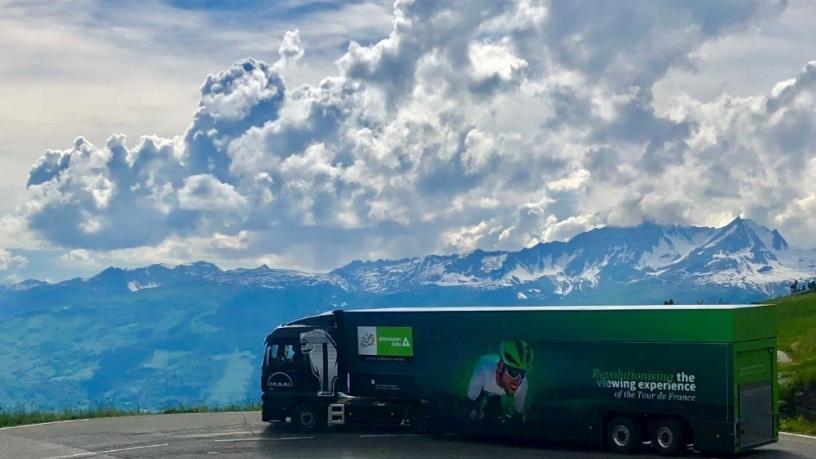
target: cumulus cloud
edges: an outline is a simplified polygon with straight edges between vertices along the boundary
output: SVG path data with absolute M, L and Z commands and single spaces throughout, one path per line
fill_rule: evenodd
M 566 240 L 578 234 L 603 225 L 600 221 L 590 216 L 581 215 L 577 216 L 572 216 L 560 221 L 552 215 L 550 215 L 541 236 L 543 241 L 551 241 Z
M 301 44 L 300 33 L 298 29 L 291 31 L 286 31 L 279 49 L 279 60 L 276 64 L 281 67 L 283 67 L 294 64 L 304 56 L 305 51 Z
M 90 261 L 92 258 L 88 251 L 83 249 L 75 249 L 67 252 L 60 256 L 61 260 L 69 262 L 79 262 L 81 263 Z
M 602 224 L 635 224 L 646 218 L 669 223 L 706 223 L 732 211 L 793 230 L 811 224 L 813 211 L 806 191 L 807 161 L 813 150 L 813 66 L 761 97 L 701 102 L 682 97 L 668 113 L 655 112 L 651 87 L 673 66 L 691 66 L 690 55 L 703 44 L 780 12 L 784 3 L 740 1 L 712 4 L 693 2 L 647 2 L 632 4 L 605 1 L 461 0 L 457 1 L 399 0 L 394 3 L 394 25 L 388 36 L 367 46 L 353 42 L 337 62 L 337 72 L 316 84 L 288 88 L 280 71 L 305 56 L 298 31 L 286 32 L 275 64 L 246 59 L 205 79 L 198 109 L 186 133 L 171 139 L 146 136 L 130 147 L 122 136 L 113 136 L 105 146 L 93 146 L 80 137 L 71 149 L 48 151 L 31 169 L 20 213 L 31 228 L 50 241 L 74 249 L 133 251 L 145 248 L 179 257 L 185 241 L 216 241 L 206 254 L 240 257 L 256 252 L 292 265 L 326 268 L 356 257 L 417 255 L 434 250 L 510 249 L 565 237 Z
M 28 263 L 28 259 L 24 257 L 19 255 L 15 255 L 5 250 L 0 249 L 0 273 L 7 272 L 12 272 L 24 267 Z
M 482 221 L 475 225 L 468 227 L 463 227 L 447 231 L 443 236 L 443 243 L 449 247 L 446 248 L 463 251 L 471 251 L 485 245 L 485 239 L 495 235 L 502 229 L 500 225 L 491 224 L 485 221 Z
M 579 189 L 590 179 L 591 175 L 586 169 L 579 169 L 568 176 L 564 178 L 551 181 L 546 185 L 550 190 L 557 191 L 573 191 Z
M 207 211 L 230 210 L 236 210 L 246 204 L 246 199 L 237 192 L 233 186 L 219 181 L 218 179 L 208 174 L 200 174 L 185 178 L 182 186 L 178 191 L 178 200 L 180 209 L 189 210 L 203 210 Z
M 816 222 L 811 205 L 816 167 L 813 156 L 816 151 L 816 108 L 816 62 L 809 62 L 795 78 L 776 86 L 768 95 L 743 98 L 736 98 L 725 95 L 710 103 L 702 103 L 688 99 L 673 112 L 675 117 L 695 120 L 699 127 L 688 137 L 689 148 L 684 153 L 683 167 L 675 167 L 663 176 L 675 186 L 658 190 L 651 195 L 653 207 L 664 201 L 692 219 L 701 219 L 707 215 L 728 212 L 759 220 L 780 228 L 788 237 L 804 245 L 812 245 L 807 234 Z

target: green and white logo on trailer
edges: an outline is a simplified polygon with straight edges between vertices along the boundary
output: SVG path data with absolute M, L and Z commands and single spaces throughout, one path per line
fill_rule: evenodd
M 357 328 L 358 342 L 358 354 L 362 356 L 403 357 L 413 357 L 413 344 L 412 327 L 376 326 L 361 326 Z

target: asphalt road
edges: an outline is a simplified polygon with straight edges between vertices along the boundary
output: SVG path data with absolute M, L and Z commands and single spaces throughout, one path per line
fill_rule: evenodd
M 598 449 L 540 444 L 514 444 L 508 441 L 500 442 L 470 439 L 457 436 L 438 437 L 412 434 L 399 430 L 382 431 L 356 430 L 330 431 L 312 435 L 301 435 L 278 426 L 270 426 L 261 422 L 259 413 L 233 413 L 187 414 L 110 418 L 63 422 L 0 429 L 0 458 L 41 458 L 62 459 L 92 457 L 140 458 L 145 457 L 189 457 L 222 456 L 247 458 L 264 457 L 291 458 L 422 458 L 455 457 L 504 459 L 538 457 L 557 458 L 605 458 L 611 455 Z M 816 438 L 782 434 L 779 444 L 764 447 L 741 457 L 762 459 L 779 458 L 816 458 Z M 656 458 L 645 445 L 642 454 L 637 459 Z M 703 457 L 690 451 L 688 457 Z

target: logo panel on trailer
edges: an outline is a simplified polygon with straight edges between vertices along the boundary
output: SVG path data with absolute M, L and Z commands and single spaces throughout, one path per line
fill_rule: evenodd
M 358 348 L 358 355 L 363 356 L 390 357 L 395 357 L 408 358 L 413 357 L 413 340 L 412 327 L 390 326 L 361 326 L 357 328 Z

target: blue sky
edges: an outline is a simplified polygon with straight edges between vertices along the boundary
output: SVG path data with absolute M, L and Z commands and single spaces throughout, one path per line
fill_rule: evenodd
M 86 0 L 59 3 L 0 1 L 0 199 L 0 282 L 32 277 L 58 279 L 92 273 L 107 265 L 133 266 L 157 262 L 182 263 L 205 258 L 228 267 L 262 264 L 323 271 L 358 258 L 404 257 L 439 252 L 520 248 L 604 225 L 633 225 L 647 219 L 666 224 L 721 225 L 739 214 L 781 231 L 795 246 L 814 247 L 811 237 L 816 221 L 816 112 L 816 31 L 808 21 L 816 14 L 812 1 L 648 2 L 501 0 L 350 2 L 171 1 L 121 2 Z

